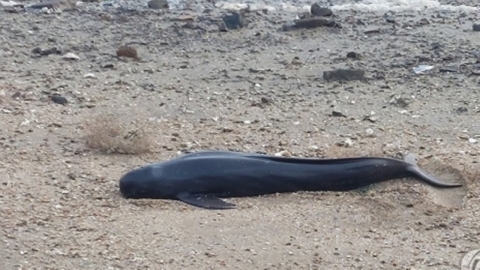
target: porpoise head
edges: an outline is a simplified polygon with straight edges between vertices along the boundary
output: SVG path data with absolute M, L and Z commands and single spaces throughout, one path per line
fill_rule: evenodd
M 172 191 L 172 187 L 167 181 L 163 181 L 161 174 L 161 168 L 157 167 L 151 165 L 141 168 L 135 169 L 125 174 L 120 180 L 119 184 L 122 195 L 127 198 L 139 199 L 140 198 L 151 198 L 155 199 L 170 198 L 173 196 Z

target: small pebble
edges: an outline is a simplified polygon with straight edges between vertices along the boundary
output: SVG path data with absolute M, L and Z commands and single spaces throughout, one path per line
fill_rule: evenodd
M 283 151 L 278 152 L 273 155 L 277 156 L 281 156 L 290 157 L 291 155 L 287 150 L 283 150 Z
M 55 103 L 62 105 L 66 105 L 68 102 L 66 98 L 59 95 L 53 95 L 52 97 L 51 95 L 51 100 Z
M 353 146 L 353 141 L 349 138 L 347 138 L 344 143 L 346 147 L 350 147 Z
M 61 57 L 64 59 L 67 60 L 79 60 L 80 58 L 80 57 L 72 53 L 67 53 Z

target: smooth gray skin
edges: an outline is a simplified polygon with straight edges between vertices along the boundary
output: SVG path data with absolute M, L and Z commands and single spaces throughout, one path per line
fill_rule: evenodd
M 414 162 L 415 158 L 410 154 L 406 156 L 405 161 L 389 158 L 367 157 L 332 159 L 318 159 L 279 157 L 259 154 L 222 151 L 204 151 L 184 155 L 168 161 L 149 165 L 129 172 L 120 179 L 120 190 L 124 197 L 136 199 L 142 198 L 165 199 L 176 199 L 192 205 L 209 209 L 227 209 L 234 208 L 233 204 L 225 202 L 219 198 L 254 196 L 277 193 L 304 191 L 346 191 L 355 189 L 388 180 L 409 177 L 413 177 L 433 186 L 450 188 L 462 186 L 459 184 L 442 182 L 434 177 L 423 172 Z

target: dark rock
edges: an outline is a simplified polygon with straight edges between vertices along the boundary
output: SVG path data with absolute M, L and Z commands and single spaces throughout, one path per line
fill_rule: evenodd
M 239 29 L 244 27 L 245 23 L 245 21 L 242 15 L 243 14 L 241 14 L 237 12 L 234 12 L 230 15 L 225 15 L 222 19 L 227 29 Z
M 312 17 L 303 19 L 295 20 L 294 21 L 294 22 L 297 28 L 313 28 L 325 26 L 330 26 L 330 20 L 326 18 L 320 17 Z
M 261 103 L 265 104 L 269 104 L 273 103 L 273 99 L 270 97 L 261 97 Z
M 468 113 L 468 109 L 465 107 L 459 107 L 456 109 L 456 113 L 459 114 Z
M 224 21 L 221 21 L 218 26 L 219 31 L 222 32 L 227 32 L 228 30 L 228 29 Z
M 37 54 L 41 56 L 46 56 L 52 54 L 62 54 L 62 52 L 55 47 L 48 49 L 46 49 L 44 50 L 38 47 L 32 50 L 32 53 Z
M 62 105 L 66 105 L 68 102 L 66 98 L 61 96 L 57 94 L 55 94 L 51 96 L 51 99 L 54 103 Z
M 436 50 L 441 49 L 442 45 L 438 42 L 434 42 L 430 44 L 432 50 Z
M 360 69 L 338 69 L 336 70 L 328 71 L 324 71 L 323 76 L 323 78 L 327 81 L 340 81 L 338 82 L 346 81 L 363 80 L 365 75 L 365 71 Z
M 153 9 L 169 9 L 169 5 L 167 0 L 149 0 L 147 4 L 148 8 Z
M 334 110 L 334 112 L 333 110 L 331 116 L 338 117 L 342 117 L 347 118 L 347 116 L 341 112 L 337 111 Z
M 454 66 L 443 66 L 445 67 L 441 67 L 439 70 L 439 72 L 455 72 L 453 73 L 459 72 L 459 71 L 458 67 Z
M 386 16 L 385 18 L 386 22 L 391 23 L 395 23 L 396 21 L 395 22 L 395 17 L 391 16 Z
M 4 11 L 8 13 L 12 13 L 14 14 L 19 13 L 23 11 L 24 11 L 24 5 L 15 5 L 11 7 L 4 7 Z
M 11 97 L 14 99 L 18 99 L 17 98 L 21 97 L 21 93 L 19 92 L 14 93 Z
M 429 19 L 423 18 L 417 23 L 417 26 L 421 26 L 428 25 L 431 23 L 427 20 Z
M 365 34 L 374 34 L 374 33 L 376 34 L 381 33 L 381 29 L 377 28 L 371 28 L 364 31 Z
M 106 63 L 108 64 L 103 64 L 102 67 L 105 68 L 114 68 L 114 64 L 110 63 Z
M 353 52 L 348 52 L 346 56 L 348 58 L 357 59 L 361 59 L 361 55 L 359 53 Z
M 476 31 L 480 31 L 480 23 L 474 23 L 472 27 L 472 30 L 478 32 Z
M 333 14 L 332 10 L 329 10 L 331 9 L 321 7 L 318 3 L 314 3 L 311 7 L 310 11 L 313 16 L 326 16 L 324 17 L 332 16 Z

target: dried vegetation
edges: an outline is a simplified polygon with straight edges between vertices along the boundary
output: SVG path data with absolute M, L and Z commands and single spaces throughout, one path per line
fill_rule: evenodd
M 133 122 L 123 122 L 123 116 L 116 114 L 100 114 L 85 121 L 84 125 L 86 136 L 86 144 L 90 149 L 109 154 L 115 153 L 118 154 L 140 154 L 149 152 L 152 150 L 154 143 L 153 135 L 148 128 L 149 124 L 147 120 L 143 121 L 137 120 Z

